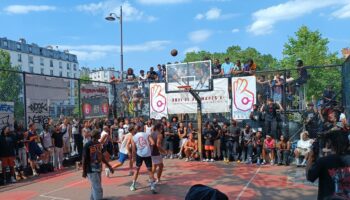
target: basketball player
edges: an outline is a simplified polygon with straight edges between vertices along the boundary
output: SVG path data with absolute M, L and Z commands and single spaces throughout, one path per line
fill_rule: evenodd
M 136 125 L 136 128 L 138 132 L 133 137 L 131 140 L 133 158 L 135 158 L 136 162 L 136 172 L 134 175 L 133 179 L 132 184 L 130 187 L 131 192 L 136 190 L 136 183 L 142 163 L 144 162 L 146 166 L 149 173 L 149 178 L 151 182 L 150 184 L 151 186 L 151 190 L 153 194 L 156 194 L 155 187 L 156 185 L 154 181 L 154 175 L 152 169 L 151 147 L 155 144 L 153 139 L 152 139 L 151 135 L 144 132 L 142 132 L 143 127 L 141 126 Z

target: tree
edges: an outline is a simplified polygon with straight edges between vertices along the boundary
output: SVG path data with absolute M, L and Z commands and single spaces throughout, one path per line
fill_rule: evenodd
M 212 60 L 217 59 L 219 59 L 222 64 L 227 56 L 231 59 L 231 62 L 235 62 L 237 60 L 241 60 L 242 63 L 244 63 L 250 58 L 254 60 L 254 61 L 257 65 L 258 70 L 262 70 L 268 68 L 270 69 L 275 68 L 279 66 L 279 64 L 278 60 L 271 55 L 269 54 L 262 54 L 259 52 L 254 48 L 249 47 L 245 49 L 243 49 L 239 46 L 235 45 L 237 46 L 231 46 L 227 48 L 226 52 L 218 53 L 212 53 L 205 51 L 195 52 L 191 52 L 187 53 L 185 58 L 184 61 L 187 62 L 200 61 L 206 59 L 204 58 L 208 58 Z
M 20 98 L 23 86 L 22 79 L 22 73 L 20 73 L 20 70 L 18 66 L 11 66 L 10 59 L 10 55 L 9 53 L 2 50 L 0 50 L 0 101 L 7 102 L 14 102 L 15 107 L 15 111 L 14 115 L 16 120 L 24 120 L 24 103 Z M 14 71 L 19 71 L 17 72 Z
M 282 66 L 288 69 L 295 68 L 295 64 L 297 59 L 303 60 L 305 66 L 316 66 L 334 64 L 340 64 L 344 61 L 338 58 L 336 53 L 329 52 L 328 45 L 329 42 L 327 38 L 323 38 L 321 33 L 318 31 L 311 31 L 307 26 L 301 26 L 297 32 L 295 33 L 295 37 L 289 37 L 288 42 L 284 44 L 283 54 L 283 58 L 281 61 Z M 332 84 L 337 92 L 339 91 L 341 86 L 341 71 L 337 68 L 324 68 L 320 69 L 309 69 L 308 71 L 311 77 L 306 86 L 307 90 L 307 96 L 309 100 L 313 94 L 316 97 L 320 97 L 324 89 L 327 85 Z

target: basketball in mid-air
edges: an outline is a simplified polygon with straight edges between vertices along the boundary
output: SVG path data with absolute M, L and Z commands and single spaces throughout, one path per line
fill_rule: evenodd
M 174 50 L 171 50 L 171 55 L 175 57 L 176 55 L 177 57 L 178 51 L 176 49 L 172 49 Z

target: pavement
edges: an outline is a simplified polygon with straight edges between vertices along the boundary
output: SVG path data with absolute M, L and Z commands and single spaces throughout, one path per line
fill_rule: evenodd
M 233 163 L 227 164 L 220 162 L 209 163 L 203 162 L 186 162 L 183 160 L 165 160 L 165 167 L 161 184 L 157 186 L 158 194 L 151 194 L 148 184 L 148 176 L 145 166 L 142 166 L 141 173 L 136 186 L 137 190 L 133 192 L 129 190 L 132 178 L 128 174 L 127 163 L 119 169 L 109 178 L 103 176 L 102 181 L 105 199 L 132 200 L 176 200 L 185 199 L 186 194 L 191 186 L 195 184 L 202 184 L 210 186 L 219 190 L 226 194 L 231 199 L 237 199 L 248 200 L 253 199 L 282 200 L 293 199 L 313 200 L 317 198 L 317 184 L 313 184 L 305 181 L 305 169 L 292 166 L 259 166 Z M 81 176 L 83 172 L 72 168 L 68 168 L 63 171 L 46 174 L 13 184 L 0 187 L 0 199 L 9 200 L 26 200 L 30 199 L 41 200 L 86 200 L 90 198 L 90 185 L 88 181 Z

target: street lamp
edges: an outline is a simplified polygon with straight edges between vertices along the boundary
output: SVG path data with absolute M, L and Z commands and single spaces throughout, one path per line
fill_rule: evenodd
M 123 62 L 123 30 L 122 32 L 123 25 L 122 10 L 122 6 L 120 6 L 120 15 L 118 16 L 114 13 L 110 13 L 105 19 L 109 21 L 116 21 L 114 20 L 118 19 L 120 23 L 120 48 L 121 54 L 120 52 L 121 62 L 121 82 L 123 82 L 123 71 L 124 73 L 123 67 L 124 69 Z

